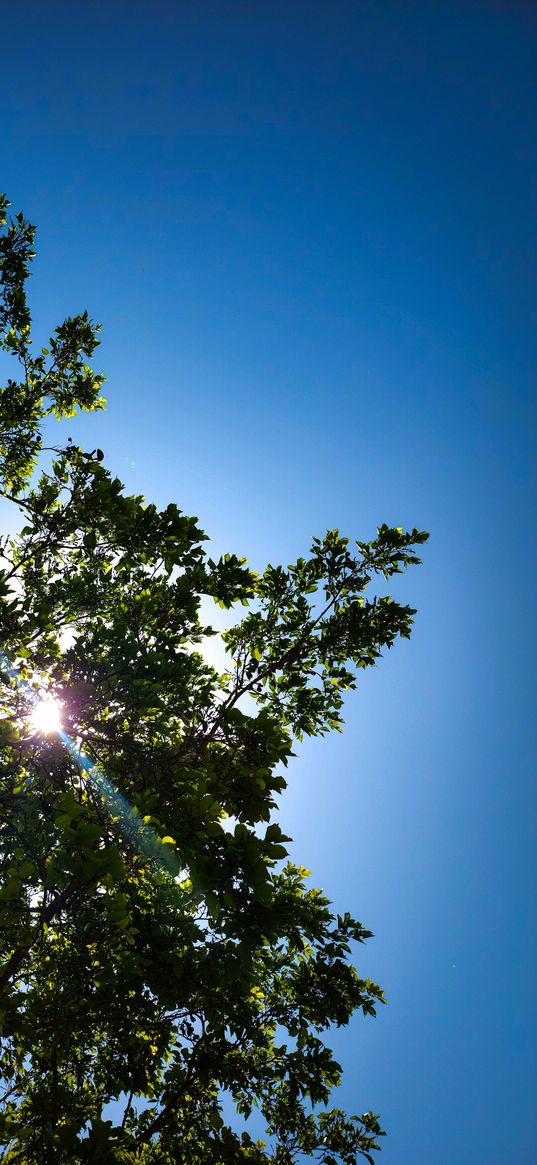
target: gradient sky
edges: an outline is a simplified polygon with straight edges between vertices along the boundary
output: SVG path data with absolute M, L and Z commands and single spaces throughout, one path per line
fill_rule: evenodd
M 130 490 L 198 515 L 217 552 L 243 552 L 256 568 L 307 552 L 310 535 L 337 525 L 348 535 L 367 540 L 380 522 L 431 530 L 423 565 L 402 579 L 395 593 L 419 608 L 413 640 L 396 647 L 348 701 L 345 734 L 303 744 L 291 770 L 280 822 L 295 839 L 293 850 L 340 909 L 354 912 L 377 935 L 360 953 L 360 970 L 384 985 L 390 1004 L 375 1021 L 359 1019 L 333 1039 L 346 1073 L 338 1100 L 353 1111 L 380 1110 L 387 1131 L 381 1165 L 535 1165 L 537 1158 L 535 1022 L 535 797 L 531 766 L 535 551 L 530 458 L 536 354 L 532 333 L 537 220 L 530 199 L 535 170 L 537 8 L 530 3 L 395 0 L 150 3 L 22 3 L 2 10 L 1 187 L 40 229 L 32 293 L 38 338 L 67 314 L 86 308 L 104 325 L 98 365 L 108 374 L 109 412 L 66 429 L 91 447 L 97 443 Z

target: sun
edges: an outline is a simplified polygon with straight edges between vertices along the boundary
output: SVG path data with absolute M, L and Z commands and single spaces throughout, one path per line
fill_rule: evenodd
M 45 697 L 39 699 L 32 712 L 30 719 L 30 724 L 35 731 L 46 735 L 61 732 L 61 717 L 59 704 L 51 697 Z

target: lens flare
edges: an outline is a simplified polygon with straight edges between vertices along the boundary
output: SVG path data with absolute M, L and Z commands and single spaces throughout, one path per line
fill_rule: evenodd
M 172 838 L 162 840 L 136 809 L 111 782 L 98 763 L 89 757 L 61 727 L 61 704 L 48 694 L 36 695 L 35 689 L 24 680 L 5 652 L 0 648 L 0 670 L 27 698 L 32 707 L 32 712 L 27 721 L 35 733 L 58 736 L 93 788 L 100 796 L 112 819 L 140 854 L 155 860 L 163 871 L 176 881 L 182 869 Z

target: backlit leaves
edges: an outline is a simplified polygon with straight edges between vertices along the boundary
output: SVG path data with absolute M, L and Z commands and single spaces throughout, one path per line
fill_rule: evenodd
M 374 578 L 388 579 L 415 562 L 426 534 L 381 526 L 373 540 L 352 545 L 336 529 L 313 541 L 308 557 L 256 573 L 238 556 L 207 557 L 198 523 L 171 504 L 162 510 L 133 495 L 105 467 L 102 450 L 83 451 L 68 440 L 34 471 L 41 452 L 43 421 L 101 407 L 102 377 L 91 370 L 99 332 L 84 312 L 63 322 L 38 354 L 33 353 L 25 285 L 33 252 L 34 229 L 19 215 L 7 223 L 7 202 L 0 199 L 0 319 L 3 351 L 14 358 L 17 374 L 0 392 L 0 486 L 23 514 L 20 535 L 3 539 L 0 584 L 0 1049 L 2 1164 L 204 1165 L 243 1162 L 280 1165 L 311 1159 L 332 1165 L 372 1159 L 381 1131 L 375 1115 L 349 1116 L 326 1106 L 341 1071 L 323 1037 L 330 1025 L 345 1025 L 356 1008 L 370 1016 L 384 999 L 380 987 L 352 967 L 353 946 L 371 936 L 350 914 L 336 915 L 321 892 L 309 886 L 308 871 L 288 861 L 288 839 L 273 818 L 295 739 L 341 727 L 344 694 L 398 637 L 409 637 L 414 610 L 374 591 Z M 43 685 L 61 702 L 63 729 L 89 759 L 86 768 L 58 737 L 40 737 L 28 727 L 28 692 Z M 207 596 L 237 617 L 223 638 L 231 663 L 222 675 L 208 663 L 202 645 L 216 633 L 200 617 Z M 266 1131 L 262 1139 L 224 1121 L 223 1096 L 231 1097 L 239 1118 L 259 1111 Z

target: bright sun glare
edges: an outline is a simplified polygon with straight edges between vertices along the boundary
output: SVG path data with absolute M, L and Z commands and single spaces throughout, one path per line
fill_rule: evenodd
M 30 722 L 34 730 L 47 735 L 61 731 L 60 707 L 52 697 L 40 699 L 34 709 L 30 718 Z

